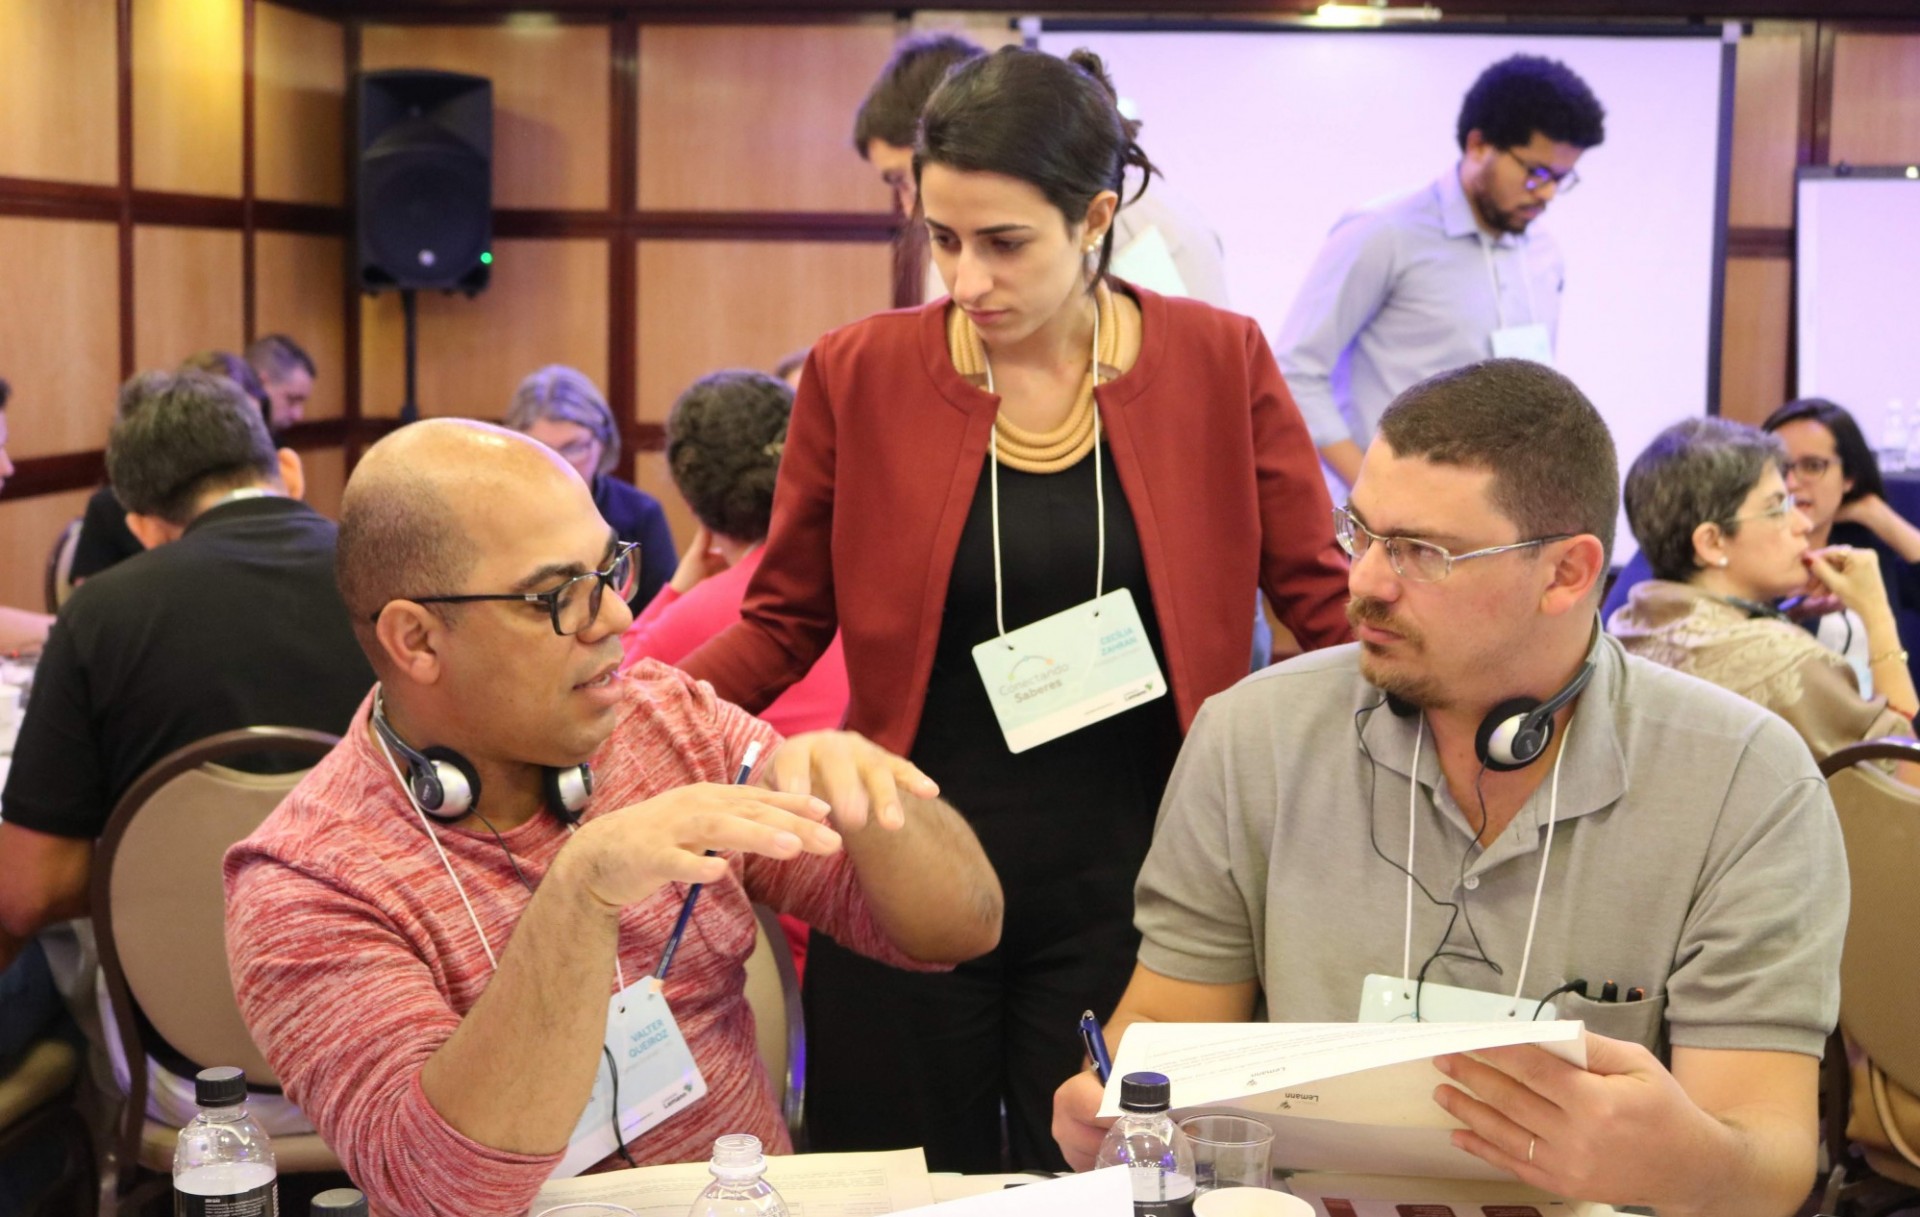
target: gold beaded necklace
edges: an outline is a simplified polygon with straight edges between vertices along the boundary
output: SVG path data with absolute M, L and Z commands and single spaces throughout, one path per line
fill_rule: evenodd
M 1002 413 L 995 418 L 998 463 L 1025 473 L 1049 474 L 1069 469 L 1095 449 L 1095 367 L 1089 365 L 1071 409 L 1058 427 L 1044 432 L 1026 430 L 1015 425 Z M 963 309 L 953 305 L 948 318 L 950 356 L 957 371 L 966 378 L 991 378 L 988 357 L 981 335 Z M 1098 364 L 1117 367 L 1122 336 L 1111 292 L 1104 280 L 1096 284 L 1095 295 L 1100 335 Z

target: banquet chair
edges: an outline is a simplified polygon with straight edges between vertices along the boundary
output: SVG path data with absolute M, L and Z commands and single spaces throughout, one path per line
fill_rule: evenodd
M 1920 1010 L 1920 952 L 1912 931 L 1920 912 L 1920 792 L 1867 761 L 1920 761 L 1920 743 L 1885 738 L 1840 749 L 1821 763 L 1843 831 L 1850 878 L 1851 906 L 1841 965 L 1840 1027 L 1830 1041 L 1822 1071 L 1822 1113 L 1830 1170 L 1821 1211 L 1839 1217 L 1878 1217 L 1920 1204 L 1920 1041 L 1911 1032 Z
M 63 1217 L 88 1211 L 98 1205 L 98 1174 L 90 1129 L 74 1100 L 82 1071 L 82 1057 L 74 1045 L 63 1039 L 49 1036 L 30 1045 L 10 1070 L 0 1076 L 0 1162 L 11 1163 L 16 1170 L 31 1171 L 33 1162 L 56 1146 L 61 1156 L 41 1178 L 23 1182 L 32 1188 L 14 1217 Z
M 804 1126 L 805 1033 L 798 977 L 790 946 L 774 910 L 756 903 L 756 945 L 746 964 L 745 996 L 754 1014 L 758 1049 L 768 1076 L 775 1084 L 780 1109 L 798 1153 L 803 1150 Z
M 216 1064 L 241 1067 L 253 1092 L 278 1092 L 278 1080 L 247 1032 L 235 998 L 225 952 L 222 859 L 228 847 L 253 832 L 305 773 L 258 775 L 231 769 L 221 762 L 264 754 L 315 762 L 337 742 L 336 737 L 302 728 L 260 727 L 225 732 L 175 751 L 143 774 L 119 801 L 95 850 L 92 884 L 92 912 L 109 1009 L 128 1072 L 125 1101 L 114 1135 L 118 1168 L 114 1186 L 120 1213 L 131 1213 L 168 1187 L 177 1129 L 148 1115 L 149 1070 L 188 1064 L 184 1077 Z M 340 1162 L 315 1133 L 274 1136 L 273 1145 L 280 1174 L 341 1170 Z
M 78 543 L 82 520 L 77 518 L 68 523 L 57 536 L 50 552 L 45 572 L 44 589 L 45 612 L 57 613 L 74 590 L 71 571 Z

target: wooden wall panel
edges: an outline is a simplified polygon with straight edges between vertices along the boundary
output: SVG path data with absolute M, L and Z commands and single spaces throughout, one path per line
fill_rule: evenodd
M 111 223 L 0 217 L 0 266 L 12 290 L 0 291 L 0 375 L 11 383 L 13 394 L 7 416 L 10 433 L 8 451 L 13 460 L 102 448 L 112 413 L 118 382 L 120 347 L 118 297 L 118 232 Z
M 511 24 L 482 26 L 367 26 L 362 33 L 362 65 L 366 70 L 413 67 L 464 72 L 489 77 L 494 85 L 494 205 L 517 208 L 606 208 L 609 204 L 611 35 L 606 25 Z
M 0 175 L 106 184 L 117 178 L 117 114 L 116 21 L 114 0 L 0 0 L 0 47 L 5 47 L 6 63 L 0 79 Z
M 1767 33 L 1744 38 L 1738 47 L 1729 214 L 1729 225 L 1736 227 L 1791 227 L 1794 213 L 1794 177 L 1799 141 L 1802 40 L 1798 33 Z
M 134 181 L 140 189 L 238 197 L 242 190 L 242 113 L 244 70 L 244 16 L 242 0 L 132 0 Z
M 436 294 L 419 297 L 419 394 L 422 413 L 496 419 L 503 415 L 516 386 L 525 375 L 551 362 L 579 367 L 605 390 L 608 367 L 608 246 L 603 240 L 498 240 L 490 289 L 474 298 Z M 366 417 L 394 417 L 403 396 L 403 326 L 399 295 L 388 293 L 362 300 L 362 414 Z
M 658 25 L 642 27 L 640 46 L 640 133 L 638 195 L 642 209 L 745 211 L 886 211 L 888 196 L 867 164 L 855 154 L 850 142 L 854 113 L 891 50 L 897 27 L 889 20 L 879 18 L 854 24 L 739 26 Z
M 1724 314 L 1720 413 L 1727 418 L 1756 425 L 1788 399 L 1787 370 L 1791 311 L 1792 263 L 1786 259 L 1732 259 L 1728 260 Z
M 212 347 L 238 353 L 244 345 L 242 314 L 242 239 L 239 231 L 139 225 L 134 233 L 134 269 L 135 363 L 138 370 L 169 369 L 194 352 Z
M 1920 34 L 1840 33 L 1834 46 L 1831 161 L 1868 165 L 1920 162 Z
M 67 522 L 81 515 L 92 489 L 85 489 L 0 503 L 0 604 L 37 611 L 45 611 L 44 580 L 46 564 L 56 537 Z
M 346 348 L 345 323 L 340 303 L 344 294 L 346 243 L 343 238 L 259 231 L 255 240 L 256 334 L 283 333 L 294 339 L 314 360 L 317 372 L 312 397 L 304 412 L 307 421 L 343 416 Z
M 344 200 L 343 154 L 346 80 L 344 31 L 341 24 L 272 4 L 262 3 L 255 6 L 255 187 L 258 198 L 321 204 L 341 204 Z
M 663 421 L 675 397 L 696 378 L 715 369 L 743 366 L 770 370 L 781 357 L 829 330 L 890 306 L 890 246 L 879 244 L 688 241 L 641 241 L 638 256 L 638 415 L 642 420 Z
M 338 519 L 346 475 L 344 452 L 339 446 L 299 450 L 306 480 L 305 501 L 323 514 L 333 519 Z

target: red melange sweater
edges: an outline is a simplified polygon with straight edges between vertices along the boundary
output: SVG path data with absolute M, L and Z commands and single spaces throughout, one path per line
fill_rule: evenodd
M 511 1153 L 477 1144 L 448 1125 L 430 1105 L 418 1081 L 425 1063 L 484 992 L 492 971 L 459 896 L 386 763 L 367 736 L 368 704 L 363 704 L 348 734 L 258 830 L 226 857 L 228 951 L 241 1011 L 290 1098 L 305 1111 L 377 1211 L 411 1217 L 525 1213 L 561 1156 Z M 911 967 L 874 924 L 846 856 L 789 861 L 735 856 L 730 877 L 704 890 L 669 977 L 665 993 L 710 1090 L 703 1100 L 634 1141 L 630 1151 L 642 1164 L 704 1159 L 719 1134 L 750 1131 L 777 1153 L 791 1148 L 755 1045 L 753 1017 L 743 997 L 744 963 L 756 940 L 750 899 L 790 912 L 884 962 Z M 629 706 L 593 761 L 597 786 L 588 819 L 688 783 L 731 781 L 750 741 L 778 744 L 774 731 L 676 670 L 645 660 L 627 674 Z M 435 828 L 497 956 L 530 898 L 491 834 Z M 630 983 L 652 973 L 686 892 L 677 883 L 623 912 L 619 958 Z M 537 886 L 568 834 L 544 814 L 503 835 L 528 880 Z M 526 1067 L 539 1068 L 543 1028 L 528 1027 Z

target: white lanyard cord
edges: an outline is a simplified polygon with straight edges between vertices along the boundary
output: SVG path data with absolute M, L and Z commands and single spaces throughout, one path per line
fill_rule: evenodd
M 999 637 L 1004 639 L 1007 632 L 1005 624 L 997 467 L 997 427 L 989 432 L 990 509 L 991 517 L 996 619 Z M 1105 529 L 1104 494 L 1100 448 L 1101 428 L 1098 403 L 1096 398 L 1093 423 L 1093 454 L 1095 475 L 1097 520 L 1097 552 L 1095 600 L 1096 608 L 1104 587 Z M 1094 318 L 1090 375 L 1096 392 L 1099 384 L 1099 366 L 1100 318 L 1097 301 Z M 987 393 L 995 393 L 995 385 L 990 359 L 986 356 L 983 343 L 983 357 Z
M 405 779 L 380 733 L 375 731 L 374 736 L 385 759 L 421 823 L 460 899 L 488 959 L 491 971 L 498 972 L 498 961 L 460 880 L 410 785 Z M 614 963 L 621 992 L 626 989 L 623 969 L 620 963 L 617 943 Z M 569 824 L 567 830 L 571 836 L 573 829 Z
M 1502 329 L 1506 328 L 1506 323 L 1501 291 L 1495 268 L 1492 243 L 1481 237 L 1480 242 L 1494 296 L 1497 326 Z M 1526 246 L 1523 242 L 1515 246 L 1528 307 L 1527 324 L 1534 324 L 1538 315 Z
M 1514 997 L 1516 1008 L 1522 997 L 1542 901 L 1555 824 L 1557 820 L 1557 804 L 1560 770 L 1567 751 L 1567 741 L 1563 737 L 1561 749 L 1555 760 L 1550 781 L 1549 813 L 1542 853 Z M 1424 731 L 1424 713 L 1417 725 L 1409 803 L 1409 817 L 1405 935 L 1403 945 L 1403 980 L 1412 981 L 1411 964 L 1414 846 L 1419 778 L 1418 768 Z M 1571 722 L 1570 718 L 1566 730 L 1570 734 Z

